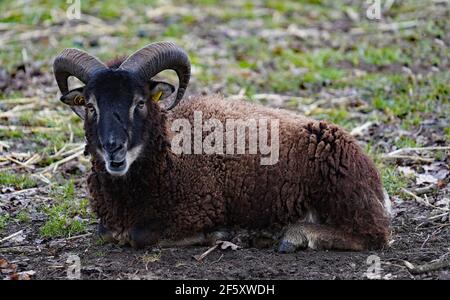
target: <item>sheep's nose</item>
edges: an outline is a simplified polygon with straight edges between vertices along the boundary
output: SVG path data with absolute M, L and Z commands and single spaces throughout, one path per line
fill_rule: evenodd
M 116 154 L 120 154 L 124 149 L 125 147 L 123 143 L 119 143 L 114 140 L 110 140 L 107 142 L 102 144 L 103 148 L 108 154 L 112 156 Z

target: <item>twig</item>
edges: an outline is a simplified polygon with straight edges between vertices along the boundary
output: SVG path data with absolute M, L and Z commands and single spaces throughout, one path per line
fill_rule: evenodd
M 405 160 L 411 160 L 415 162 L 419 162 L 430 163 L 434 162 L 434 159 L 430 158 L 423 158 L 419 156 L 398 155 L 397 155 L 384 155 L 383 154 L 382 159 L 387 160 L 398 160 L 396 159 Z
M 58 131 L 61 129 L 59 128 L 48 127 L 44 127 L 34 126 L 35 127 L 29 126 L 8 125 L 7 126 L 3 125 L 0 125 L 0 130 L 6 130 L 13 131 L 15 130 L 22 131 L 26 133 L 33 132 L 51 132 Z
M 429 185 L 424 187 L 418 188 L 417 188 L 413 191 L 418 195 L 420 195 L 428 193 L 433 191 L 436 187 L 436 185 L 435 184 L 431 184 Z
M 429 240 L 429 239 L 434 237 L 442 231 L 443 227 L 439 227 L 439 228 L 435 230 L 429 235 L 427 237 L 423 243 L 422 242 L 421 249 L 423 249 L 425 245 Z
M 427 201 L 421 197 L 418 196 L 404 188 L 401 189 L 401 190 L 408 195 L 413 197 L 419 204 L 422 204 L 426 206 L 431 208 L 440 210 L 446 212 L 450 211 L 449 210 L 449 209 L 438 207 L 431 204 Z
M 63 153 L 67 147 L 68 144 L 64 144 L 61 148 L 52 155 L 49 156 L 49 158 L 57 157 L 61 155 L 61 153 Z
M 32 109 L 36 106 L 35 103 L 26 103 L 28 104 L 18 105 L 17 105 L 13 108 L 7 111 L 0 113 L 0 118 L 9 118 L 14 116 L 18 114 L 17 113 L 22 111 Z
M 447 215 L 449 212 L 444 212 L 444 213 L 432 216 L 428 218 L 428 220 L 433 221 L 433 220 L 441 218 Z
M 216 249 L 219 245 L 220 244 L 217 244 L 213 246 L 203 253 L 204 254 L 199 255 L 195 255 L 194 258 L 198 261 L 200 262 L 201 261 L 209 254 Z
M 444 150 L 450 150 L 450 146 L 434 146 L 430 147 L 411 147 L 399 149 L 389 153 L 385 154 L 385 156 L 391 156 L 399 154 L 404 152 L 419 151 L 425 151 Z
M 50 184 L 52 182 L 41 173 L 37 175 L 34 175 L 34 177 L 35 177 L 46 184 Z
M 18 195 L 21 194 L 35 191 L 39 189 L 39 188 L 35 187 L 37 188 L 22 189 L 24 190 L 15 191 L 11 193 L 10 193 L 3 194 L 9 197 L 10 196 Z
M 432 262 L 423 264 L 421 265 L 415 266 L 411 263 L 406 261 L 404 261 L 405 266 L 407 267 L 412 274 L 420 274 L 439 270 L 448 266 L 450 266 L 450 260 L 447 259 L 445 254 L 442 257 L 437 260 Z
M 26 104 L 40 101 L 41 99 L 38 97 L 30 97 L 26 98 L 16 98 L 4 99 L 0 100 L 1 103 L 6 104 Z
M 4 247 L 0 247 L 0 253 L 17 253 L 21 254 L 24 253 L 41 252 L 41 249 L 38 247 L 34 246 L 24 245 L 25 246 L 20 246 Z
M 222 255 L 216 260 L 210 263 L 212 264 L 220 262 L 221 259 L 223 258 L 224 254 L 220 254 Z
M 403 30 L 414 28 L 417 26 L 417 21 L 413 20 L 414 21 L 408 21 L 398 22 L 386 24 L 380 24 L 377 29 L 378 30 L 382 32 Z M 350 30 L 350 34 L 355 35 L 360 35 L 366 33 L 367 30 L 361 27 L 355 27 L 357 28 L 353 28 Z
M 48 157 L 51 157 L 49 158 L 64 157 L 80 151 L 83 150 L 84 150 L 85 146 L 84 144 L 81 144 L 74 148 L 70 150 L 65 151 L 65 150 L 69 144 L 66 144 L 59 150 L 54 154 Z M 66 152 L 63 152 L 64 151 Z
M 6 156 L 5 158 L 10 161 L 15 163 L 21 166 L 22 167 L 33 170 L 34 168 L 34 166 L 30 166 L 25 163 L 19 161 L 9 156 Z
M 23 233 L 23 230 L 19 230 L 19 231 L 8 236 L 0 240 L 0 243 L 2 243 L 19 235 Z
M 73 236 L 67 238 L 63 238 L 52 241 L 52 242 L 56 242 L 56 243 L 64 241 L 68 241 L 82 238 L 91 236 L 94 233 L 88 233 L 84 234 Z
M 59 161 L 53 163 L 45 168 L 41 173 L 41 174 L 50 171 L 48 170 L 52 170 L 53 173 L 57 171 L 55 170 L 61 165 L 82 155 L 83 155 L 84 151 L 84 150 L 77 152 Z
M 87 237 L 92 235 L 92 233 L 85 233 L 87 234 L 83 234 L 79 235 L 66 238 L 65 240 L 73 240 L 81 238 Z

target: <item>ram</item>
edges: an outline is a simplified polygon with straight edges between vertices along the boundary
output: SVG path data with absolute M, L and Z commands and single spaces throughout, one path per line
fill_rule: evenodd
M 240 101 L 227 101 L 217 95 L 192 97 L 181 102 L 190 78 L 190 64 L 186 53 L 172 42 L 160 42 L 148 45 L 125 59 L 115 61 L 106 65 L 87 53 L 76 49 L 66 49 L 54 60 L 54 74 L 61 93 L 61 101 L 69 105 L 84 121 L 87 152 L 91 155 L 92 169 L 88 182 L 92 208 L 99 218 L 99 232 L 107 240 L 128 243 L 137 248 L 155 244 L 167 245 L 172 243 L 186 245 L 212 241 L 216 238 L 226 238 L 218 233 L 243 229 L 253 232 L 269 232 L 278 246 L 279 252 L 292 252 L 302 248 L 358 250 L 386 247 L 390 233 L 389 207 L 376 168 L 351 136 L 335 125 L 306 118 L 288 111 L 268 108 Z M 231 154 L 227 153 L 191 154 L 174 151 L 171 143 L 176 133 L 171 129 L 177 120 L 194 121 L 195 113 L 201 112 L 203 119 L 213 119 L 223 123 L 230 119 L 244 121 L 266 119 L 270 123 L 278 122 L 279 153 L 275 164 L 261 164 L 262 153 Z M 176 88 L 167 83 L 153 80 L 154 76 L 166 69 L 175 70 L 179 80 L 179 87 L 173 101 L 168 100 Z M 86 85 L 71 91 L 68 87 L 69 76 L 76 77 Z M 223 143 L 223 149 L 237 148 L 226 139 Z M 250 142 L 249 133 L 244 140 Z

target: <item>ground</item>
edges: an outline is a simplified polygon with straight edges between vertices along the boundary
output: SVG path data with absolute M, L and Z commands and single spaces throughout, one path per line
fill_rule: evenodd
M 0 278 L 64 279 L 73 264 L 73 254 L 80 258 L 82 279 L 360 279 L 370 277 L 389 279 L 450 279 L 449 154 L 450 74 L 449 70 L 450 8 L 448 1 L 382 1 L 381 19 L 369 19 L 366 14 L 368 6 L 364 1 L 328 0 L 286 1 L 268 0 L 248 1 L 184 0 L 160 1 L 80 1 L 82 13 L 79 20 L 67 19 L 73 12 L 66 1 L 24 1 L 0 2 Z M 214 250 L 200 262 L 193 258 L 208 249 L 203 247 L 135 250 L 125 247 L 102 244 L 95 234 L 97 220 L 89 208 L 85 185 L 90 159 L 83 156 L 83 134 L 81 122 L 59 100 L 51 69 L 52 58 L 65 47 L 82 48 L 104 60 L 131 53 L 148 42 L 171 39 L 188 51 L 193 67 L 189 95 L 219 93 L 228 98 L 239 98 L 273 107 L 283 107 L 312 117 L 337 123 L 353 134 L 379 169 L 393 205 L 393 233 L 389 249 L 369 252 L 301 251 L 294 254 L 279 254 L 273 249 Z M 166 78 L 175 79 L 173 74 L 167 73 Z

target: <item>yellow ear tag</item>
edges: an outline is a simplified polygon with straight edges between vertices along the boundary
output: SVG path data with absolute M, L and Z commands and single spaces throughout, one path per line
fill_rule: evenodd
M 163 92 L 162 91 L 158 91 L 158 92 L 154 94 L 151 96 L 153 101 L 158 102 Z
M 85 104 L 85 100 L 83 96 L 79 95 L 78 95 L 74 98 L 73 103 L 74 101 L 74 105 L 83 105 Z

